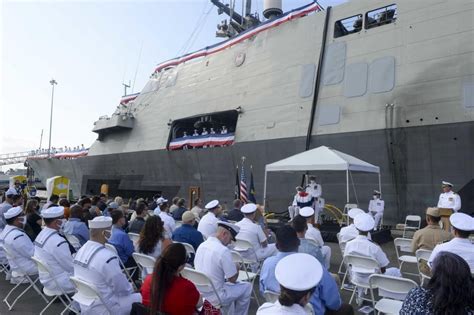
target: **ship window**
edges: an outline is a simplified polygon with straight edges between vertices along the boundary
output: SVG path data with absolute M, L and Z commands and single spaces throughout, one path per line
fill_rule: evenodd
M 334 38 L 336 38 L 348 35 L 353 33 L 357 33 L 361 31 L 362 29 L 362 14 L 358 14 L 335 22 L 334 31 Z
M 388 6 L 370 11 L 366 13 L 365 18 L 365 28 L 368 29 L 387 24 L 394 23 L 397 18 L 397 8 L 396 3 Z
M 228 146 L 234 143 L 235 132 L 238 116 L 238 110 L 232 110 L 215 113 L 200 115 L 176 120 L 172 122 L 169 136 L 168 149 L 171 150 L 204 149 L 204 148 Z

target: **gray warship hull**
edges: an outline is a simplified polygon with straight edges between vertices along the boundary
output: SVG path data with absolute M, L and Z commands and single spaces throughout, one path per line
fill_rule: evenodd
M 176 195 L 188 198 L 188 187 L 199 187 L 203 198 L 207 200 L 216 198 L 229 207 L 234 197 L 235 177 L 235 166 L 239 165 L 241 156 L 246 156 L 248 164 L 252 164 L 255 183 L 257 201 L 262 203 L 264 165 L 305 150 L 305 137 L 274 140 L 242 143 L 227 147 L 180 151 L 159 150 L 85 157 L 73 160 L 35 160 L 29 161 L 39 177 L 45 178 L 60 174 L 71 178 L 74 195 L 99 193 L 101 184 L 109 184 L 109 195 L 135 196 L 150 195 L 160 190 L 168 198 Z M 474 122 L 468 123 L 361 132 L 316 136 L 312 138 L 312 147 L 326 145 L 380 166 L 382 177 L 382 189 L 386 206 L 384 217 L 385 224 L 393 224 L 400 221 L 406 214 L 422 214 L 426 207 L 436 205 L 442 179 L 448 178 L 455 183 L 469 183 L 474 172 Z M 269 175 L 267 209 L 276 212 L 285 212 L 292 199 L 295 186 L 301 184 L 301 177 L 294 173 L 277 173 Z M 345 173 L 331 172 L 316 173 L 323 186 L 323 192 L 326 202 L 343 208 L 345 202 Z M 354 184 L 351 190 L 351 202 L 358 203 L 362 209 L 366 208 L 373 189 L 377 187 L 377 177 L 373 175 L 353 173 L 352 178 Z M 464 210 L 469 204 L 469 191 L 463 198 Z

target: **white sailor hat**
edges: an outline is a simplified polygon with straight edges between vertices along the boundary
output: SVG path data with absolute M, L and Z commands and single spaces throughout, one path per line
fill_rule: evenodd
M 235 238 L 238 233 L 239 233 L 240 229 L 240 227 L 234 224 L 228 222 L 220 221 L 218 223 L 218 227 L 221 227 L 227 230 L 231 233 L 232 238 L 235 242 L 236 239 Z
M 89 229 L 105 229 L 112 226 L 112 219 L 111 217 L 99 216 L 93 219 L 88 221 L 89 227 Z
M 453 184 L 449 182 L 445 181 L 442 181 L 442 186 L 448 186 L 453 187 Z
M 10 219 L 20 215 L 22 212 L 23 211 L 21 207 L 12 207 L 6 212 L 4 214 L 5 219 Z
M 381 195 L 380 191 L 376 190 L 374 190 L 373 193 L 375 195 Z
M 205 209 L 209 209 L 207 210 L 213 209 L 219 206 L 219 201 L 217 200 L 213 200 L 209 202 L 205 205 Z
M 255 212 L 257 210 L 257 206 L 256 205 L 252 203 L 249 203 L 243 206 L 242 205 L 241 211 L 242 213 L 249 214 Z
M 277 264 L 275 270 L 275 276 L 280 285 L 288 289 L 296 291 L 305 291 L 316 287 L 322 278 L 323 272 L 322 265 L 317 259 L 310 255 L 305 253 L 295 253 L 282 258 Z
M 6 192 L 5 196 L 6 194 L 6 196 L 13 195 L 18 195 L 18 193 L 16 189 L 14 188 L 9 188 Z
M 46 219 L 54 218 L 58 218 L 62 216 L 64 216 L 64 207 L 60 206 L 54 206 L 41 211 L 41 216 Z
M 361 231 L 366 232 L 370 231 L 374 228 L 375 222 L 371 215 L 368 214 L 364 212 L 357 215 L 354 219 L 354 224 L 357 229 Z
M 163 203 L 167 203 L 168 201 L 168 200 L 162 197 L 158 198 L 156 202 L 158 205 L 162 205 Z
M 365 213 L 362 209 L 357 208 L 353 208 L 348 211 L 348 216 L 352 219 L 354 219 L 358 214 Z
M 457 213 L 452 214 L 449 219 L 451 224 L 456 229 L 468 232 L 470 231 L 474 231 L 474 218 L 464 213 L 457 212 Z
M 311 207 L 302 207 L 304 208 L 300 209 L 299 214 L 304 217 L 309 217 L 313 216 L 315 212 L 313 208 Z

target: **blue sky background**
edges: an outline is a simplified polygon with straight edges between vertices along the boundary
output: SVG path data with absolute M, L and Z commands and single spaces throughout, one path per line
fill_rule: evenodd
M 123 91 L 122 82 L 133 81 L 136 73 L 134 92 L 140 91 L 157 63 L 177 56 L 200 20 L 202 29 L 187 51 L 192 51 L 222 40 L 215 37 L 216 25 L 226 17 L 218 15 L 209 0 L 167 1 L 102 1 L 3 1 L 1 5 L 0 112 L 0 154 L 34 149 L 39 146 L 41 130 L 44 129 L 43 148 L 48 146 L 49 116 L 51 93 L 50 79 L 55 78 L 58 83 L 55 89 L 52 145 L 58 147 L 84 144 L 87 148 L 97 138 L 91 131 L 93 122 L 103 115 L 110 115 L 117 106 Z M 283 3 L 285 11 L 310 3 L 312 0 L 287 0 Z M 263 0 L 254 1 L 252 11 L 258 10 L 261 16 Z M 326 0 L 319 3 L 324 6 L 337 4 L 344 0 Z M 241 7 L 238 0 L 237 8 Z

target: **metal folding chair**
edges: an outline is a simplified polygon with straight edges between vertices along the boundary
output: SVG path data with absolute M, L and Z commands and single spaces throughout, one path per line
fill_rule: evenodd
M 32 275 L 28 275 L 27 273 L 20 269 L 16 270 L 11 270 L 11 274 L 12 278 L 22 278 L 26 279 L 29 284 L 26 289 L 23 290 L 15 299 L 11 304 L 8 300 L 10 296 L 20 285 L 25 284 L 23 281 L 20 282 L 13 287 L 5 297 L 3 300 L 10 310 L 12 310 L 14 306 L 23 295 L 32 288 L 41 296 L 46 303 L 49 303 L 49 301 L 41 291 L 37 284 L 39 281 L 39 276 L 35 275 L 36 277 L 33 281 Z M 4 250 L 9 261 L 15 259 L 15 255 L 5 246 L 3 246 Z
M 95 300 L 99 299 L 104 306 L 107 310 L 110 315 L 113 315 L 112 310 L 108 307 L 100 293 L 96 287 L 92 284 L 76 277 L 69 277 L 74 284 L 78 292 L 71 298 L 80 304 L 91 305 Z
M 404 253 L 413 253 L 411 250 L 411 245 L 412 241 L 411 239 L 401 238 L 397 238 L 394 240 L 394 244 L 396 251 L 396 253 L 399 264 L 400 272 L 402 272 L 402 268 L 404 263 L 411 264 L 417 264 L 417 261 L 416 256 L 404 254 L 406 255 L 401 254 Z M 418 276 L 418 274 L 405 272 L 407 274 Z
M 137 267 L 131 267 L 127 268 L 122 261 L 118 255 L 117 248 L 116 250 L 115 246 L 109 243 L 105 243 L 105 247 L 114 253 L 118 258 L 119 263 L 121 267 L 127 278 L 132 285 L 135 290 L 137 290 L 137 288 L 134 282 L 132 277 L 134 273 L 137 269 Z
M 212 289 L 212 290 L 216 296 L 218 301 L 218 305 L 213 305 L 213 307 L 222 311 L 221 308 L 223 307 L 221 299 L 211 279 L 205 274 L 195 270 L 191 268 L 185 267 L 181 274 L 183 277 L 189 280 L 199 289 Z M 203 290 L 206 291 L 207 293 L 207 290 Z
M 432 252 L 431 250 L 419 249 L 415 252 L 417 265 L 418 270 L 420 279 L 420 286 L 423 286 L 425 280 L 429 280 L 431 279 L 431 275 L 426 273 L 426 269 L 424 272 L 423 269 L 429 268 L 428 262 Z
M 75 291 L 67 292 L 61 287 L 59 285 L 54 276 L 50 271 L 48 267 L 37 257 L 33 256 L 32 259 L 37 265 L 39 272 L 47 273 L 52 278 L 57 290 L 50 290 L 44 287 L 43 286 L 43 291 L 45 295 L 49 297 L 53 297 L 44 309 L 40 313 L 40 315 L 44 314 L 47 309 L 58 299 L 62 302 L 65 307 L 61 315 L 68 310 L 72 311 L 77 314 L 80 314 L 80 310 L 77 310 L 72 307 L 72 301 L 67 294 L 75 293 Z
M 231 251 L 232 259 L 234 263 L 239 265 L 240 266 L 238 278 L 237 280 L 239 281 L 243 281 L 251 283 L 254 297 L 258 305 L 260 306 L 260 303 L 257 292 L 256 293 L 254 283 L 259 273 L 255 273 L 248 271 L 248 268 L 245 263 L 243 258 L 239 252 L 235 251 Z
M 404 300 L 409 291 L 414 288 L 418 287 L 418 284 L 412 280 L 403 278 L 389 276 L 377 274 L 374 274 L 369 277 L 369 283 L 372 296 L 374 296 L 373 289 L 378 289 L 378 295 L 382 298 L 376 302 L 374 307 L 377 311 L 379 315 L 381 313 L 388 314 L 399 314 Z M 395 299 L 392 295 L 400 295 L 399 299 Z
M 139 268 L 141 272 L 142 282 L 145 281 L 144 276 L 152 272 L 153 272 L 154 266 L 155 266 L 156 258 L 151 256 L 139 253 L 133 253 L 132 255 Z
M 342 281 L 343 285 L 348 275 L 351 271 L 366 274 L 380 274 L 380 267 L 377 261 L 373 258 L 355 255 L 349 254 L 344 256 L 344 262 L 346 266 L 346 272 Z M 351 304 L 354 297 L 358 288 L 364 289 L 370 289 L 369 284 L 356 280 L 355 277 L 350 277 L 350 281 L 354 286 L 353 292 L 350 299 L 349 304 Z M 370 291 L 371 295 L 371 299 L 361 298 L 364 300 L 370 301 L 375 307 L 375 302 L 372 290 Z
M 420 229 L 421 225 L 421 216 L 415 215 L 407 215 L 405 221 L 405 223 L 403 233 L 403 238 L 407 238 L 406 233 L 408 231 L 412 231 L 413 233 Z
M 140 235 L 136 233 L 133 233 L 129 232 L 128 235 L 131 240 L 134 244 L 138 242 Z

